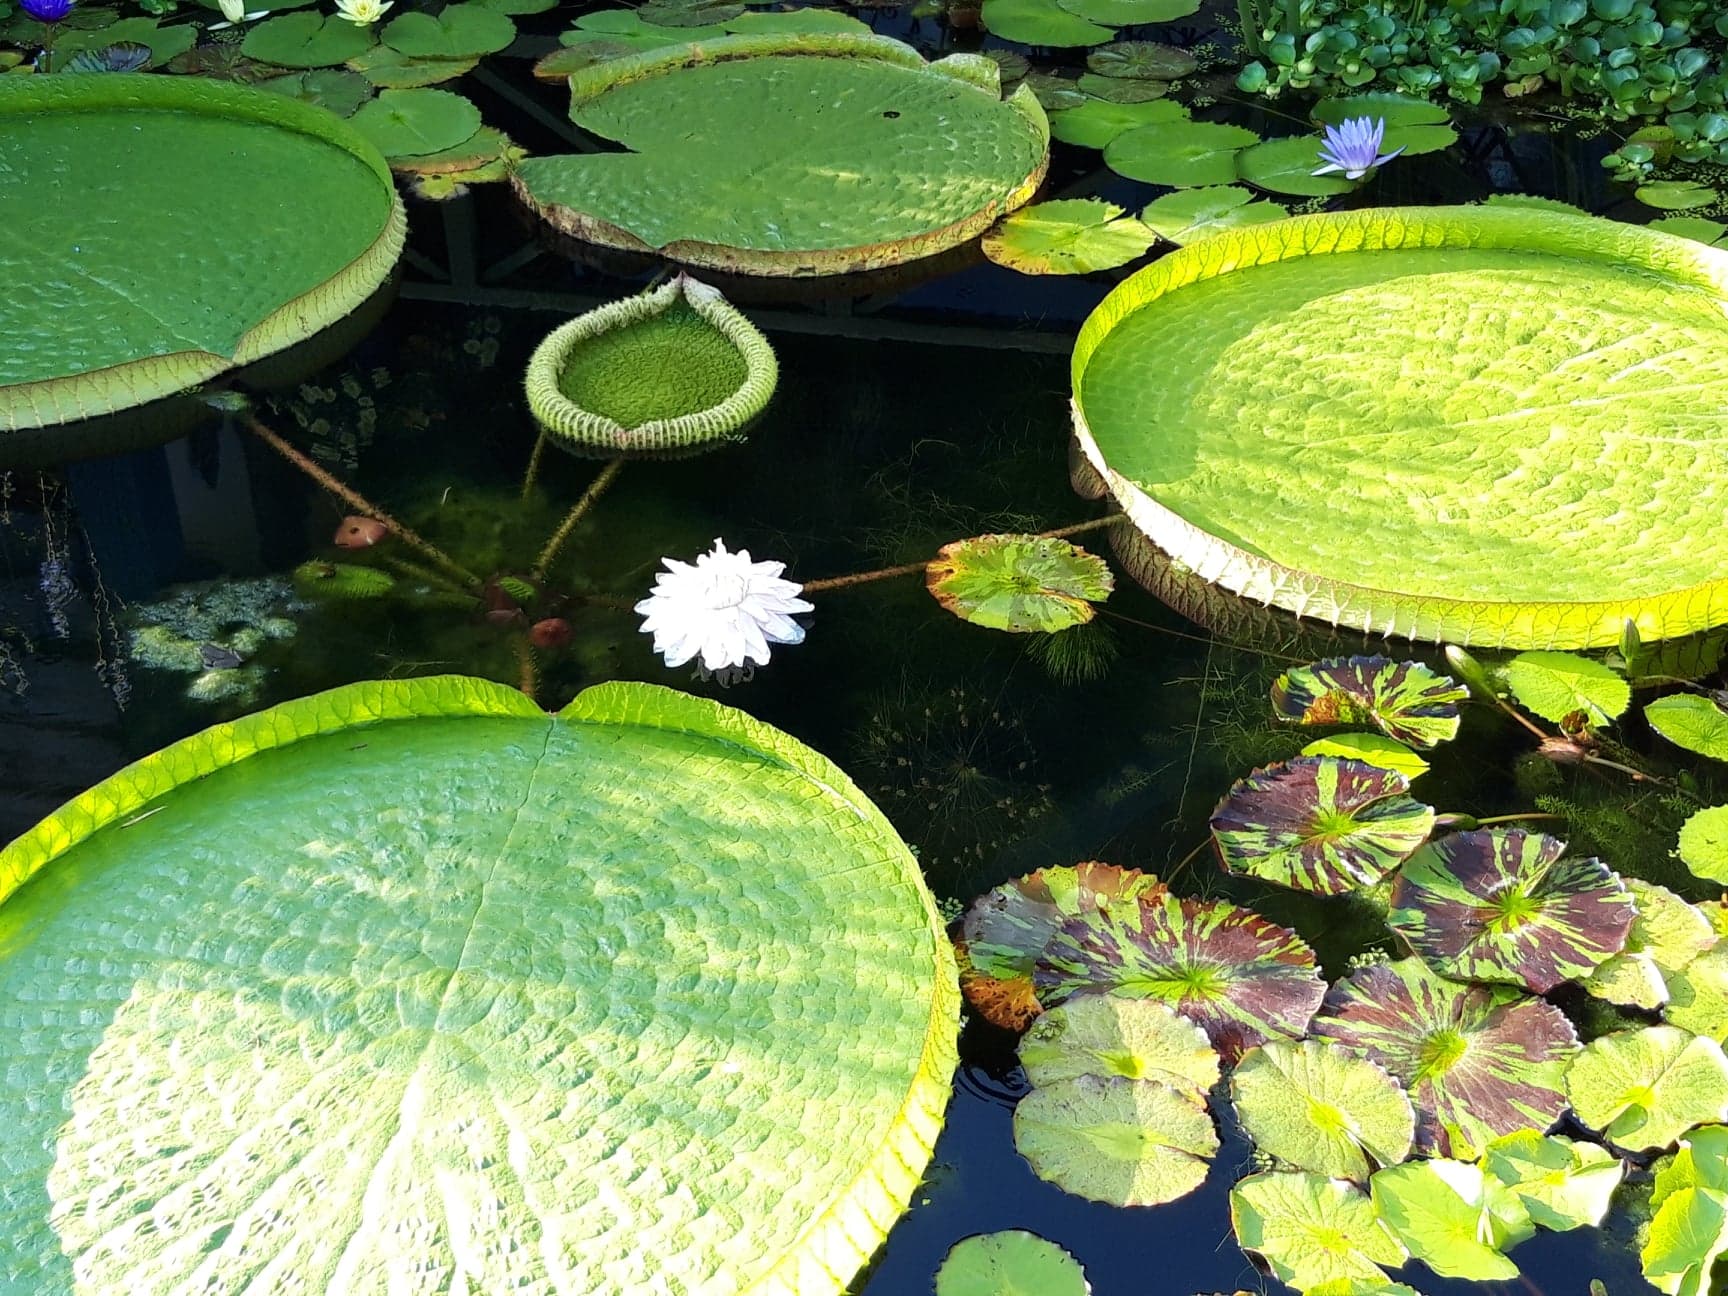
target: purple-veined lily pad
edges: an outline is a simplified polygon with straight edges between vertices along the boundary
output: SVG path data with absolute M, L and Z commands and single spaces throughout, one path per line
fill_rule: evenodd
M 1165 890 L 1155 876 L 1105 863 L 1085 863 L 1041 869 L 994 888 L 974 901 L 963 918 L 959 942 L 962 988 L 973 1007 L 990 1022 L 1006 1029 L 1021 1031 L 1042 1011 L 1031 977 L 1048 942 L 1066 919 L 1095 915 L 1117 904 L 1130 905 L 1141 895 Z
M 1456 736 L 1460 722 L 1458 705 L 1469 696 L 1463 685 L 1416 662 L 1395 662 L 1379 655 L 1328 659 L 1284 673 L 1272 686 L 1272 703 L 1278 718 L 1302 725 L 1344 725 L 1371 724 L 1390 737 L 1420 748 L 1431 748 Z
M 1051 937 L 1033 973 L 1037 996 L 1047 1007 L 1081 991 L 1109 991 L 1161 1000 L 1200 1027 L 1227 1062 L 1234 1062 L 1245 1049 L 1273 1038 L 1301 1038 L 1326 992 L 1311 948 L 1291 931 L 1228 901 L 1179 898 L 1165 890 L 1140 895 L 1134 905 L 1117 905 L 1065 920 Z
M 1446 980 L 1415 957 L 1365 967 L 1334 984 L 1313 1024 L 1313 1033 L 1374 1059 L 1405 1084 L 1416 1110 L 1418 1148 L 1470 1159 L 1490 1140 L 1526 1128 L 1547 1130 L 1567 1107 L 1563 1078 L 1579 1043 L 1570 1023 L 1559 1010 L 1541 1000 L 1490 987 Z
M 1408 796 L 1408 779 L 1395 771 L 1344 757 L 1301 757 L 1256 771 L 1236 783 L 1212 815 L 1211 831 L 1226 870 L 1306 891 L 1335 895 L 1377 883 L 1426 842 L 1434 824 L 1435 810 Z
M 1444 974 L 1461 979 L 1516 984 L 1542 994 L 1571 979 L 1584 977 L 1624 948 L 1637 908 L 1620 878 L 1594 857 L 1564 857 L 1565 842 L 1539 833 L 1493 828 L 1452 834 L 1429 844 L 1408 861 L 1394 884 L 1388 921 L 1419 955 Z

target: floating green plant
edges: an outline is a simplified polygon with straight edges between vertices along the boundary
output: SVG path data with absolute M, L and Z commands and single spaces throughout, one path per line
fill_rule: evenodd
M 1220 1059 L 1200 1029 L 1159 1001 L 1115 994 L 1078 994 L 1037 1017 L 1021 1040 L 1017 1053 L 1029 1083 L 1036 1088 L 1086 1075 L 1156 1081 L 1201 1097 L 1219 1078 Z
M 1412 1253 L 1440 1275 L 1480 1281 L 1517 1278 L 1519 1267 L 1502 1253 L 1534 1234 L 1536 1228 L 1518 1195 L 1479 1165 L 1443 1158 L 1392 1167 L 1377 1172 L 1369 1185 L 1376 1213 Z
M 1493 1141 L 1485 1150 L 1482 1166 L 1513 1191 L 1537 1226 L 1556 1231 L 1599 1226 L 1609 1211 L 1613 1194 L 1625 1176 L 1626 1164 L 1618 1157 L 1595 1143 L 1523 1130 Z
M 1333 1178 L 1366 1183 L 1374 1168 L 1401 1163 L 1412 1151 L 1415 1125 L 1414 1111 L 1403 1086 L 1378 1064 L 1321 1040 L 1274 1041 L 1248 1051 L 1232 1071 L 1231 1097 L 1244 1130 L 1262 1152 L 1286 1164 Z
M 1084 274 L 1120 266 L 1143 256 L 1156 240 L 1151 230 L 1115 205 L 1095 199 L 1067 199 L 1035 204 L 1013 213 L 983 238 L 982 248 L 990 260 L 1026 274 Z
M 1430 748 L 1456 737 L 1460 723 L 1459 704 L 1467 699 L 1469 691 L 1448 676 L 1440 675 L 1418 662 L 1395 662 L 1385 657 L 1357 656 L 1331 659 L 1285 672 L 1274 682 L 1271 692 L 1273 711 L 1281 720 L 1302 725 L 1372 725 L 1390 738 L 1415 747 Z
M 1078 1262 L 1060 1246 L 1025 1230 L 1009 1230 L 967 1237 L 950 1249 L 935 1277 L 935 1296 L 1089 1296 L 1091 1289 Z
M 1368 1195 L 1352 1184 L 1315 1173 L 1274 1171 L 1251 1176 L 1237 1183 L 1230 1193 L 1231 1221 L 1240 1246 L 1263 1257 L 1276 1277 L 1304 1292 L 1312 1292 L 1327 1284 L 1363 1284 L 1368 1291 L 1382 1291 L 1392 1286 L 1382 1267 L 1398 1267 L 1407 1259 L 1404 1246 L 1379 1217 Z
M 1717 1041 L 1666 1024 L 1611 1033 L 1590 1042 L 1573 1062 L 1566 1076 L 1567 1091 L 1578 1120 L 1616 1145 L 1636 1152 L 1669 1147 L 1692 1126 L 1728 1119 L 1728 1060 Z
M 1019 633 L 1060 631 L 1091 621 L 1097 604 L 1108 598 L 1115 583 L 1108 565 L 1100 558 L 1060 538 L 1028 535 L 987 535 L 949 543 L 926 567 L 926 587 L 941 605 L 964 621 L 994 629 Z

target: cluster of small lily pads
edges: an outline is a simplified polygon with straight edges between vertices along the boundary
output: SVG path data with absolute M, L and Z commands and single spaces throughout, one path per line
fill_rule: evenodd
M 1664 1293 L 1702 1296 L 1728 1232 L 1728 903 L 1695 904 L 1529 829 L 1441 814 L 1409 794 L 1430 750 L 1456 737 L 1470 697 L 1518 713 L 1551 758 L 1625 768 L 1602 754 L 1606 729 L 1632 705 L 1625 672 L 1571 653 L 1523 652 L 1493 669 L 1452 649 L 1461 682 L 1421 664 L 1374 657 L 1333 658 L 1285 672 L 1271 688 L 1274 715 L 1294 725 L 1351 726 L 1235 783 L 1211 817 L 1211 842 L 1225 871 L 1321 896 L 1354 895 L 1379 907 L 1399 957 L 1366 956 L 1328 987 L 1301 935 L 1229 900 L 1180 897 L 1155 876 L 1098 862 L 1042 869 L 991 890 L 970 906 L 955 934 L 967 999 L 986 1021 L 1023 1034 L 1018 1052 L 1030 1089 L 1014 1113 L 1015 1144 L 1037 1174 L 1070 1192 L 1123 1207 L 1157 1206 L 1199 1188 L 1219 1145 L 1213 1114 L 1231 1113 L 1262 1161 L 1229 1195 L 1237 1240 L 1289 1286 L 1325 1296 L 1411 1296 L 1388 1272 L 1416 1258 L 1442 1276 L 1492 1281 L 1519 1274 L 1506 1252 L 1537 1231 L 1599 1226 L 1631 1165 L 1652 1188 L 1641 1256 L 1645 1276 Z M 1728 761 L 1728 697 L 1692 690 L 1664 694 L 1642 708 L 1651 729 L 1684 750 Z M 1702 808 L 1682 830 L 1677 854 L 1700 878 L 1728 881 L 1728 806 Z M 950 1257 L 959 1272 L 1015 1252 L 1064 1275 L 1049 1291 L 1087 1291 L 1077 1262 L 1009 1234 Z M 1614 1026 L 1587 1042 L 1551 997 L 1565 986 L 1607 1005 Z

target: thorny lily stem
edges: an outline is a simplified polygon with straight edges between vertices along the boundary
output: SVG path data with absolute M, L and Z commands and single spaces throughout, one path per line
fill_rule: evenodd
M 531 574 L 534 581 L 541 582 L 558 553 L 583 517 L 612 483 L 626 461 L 621 457 L 608 462 L 571 509 L 557 530 L 547 542 L 536 562 Z
M 480 578 L 459 564 L 430 542 L 346 485 L 252 415 L 245 418 L 246 427 L 320 486 L 357 512 L 383 523 L 393 535 L 466 587 L 477 593 L 483 584 Z
M 549 438 L 543 431 L 535 441 L 526 470 L 521 490 L 521 500 L 528 500 L 536 483 L 545 449 Z
M 827 578 L 805 583 L 802 588 L 802 593 L 820 592 L 925 572 L 932 559 L 842 576 Z M 1103 517 L 1036 534 L 1041 538 L 1063 538 L 1096 530 L 1123 520 L 1126 514 L 1114 513 Z

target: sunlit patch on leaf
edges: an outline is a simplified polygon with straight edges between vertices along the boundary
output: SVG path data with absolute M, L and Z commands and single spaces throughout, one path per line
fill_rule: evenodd
M 1251 192 L 1233 184 L 1172 192 L 1155 200 L 1141 212 L 1141 220 L 1163 238 L 1180 246 L 1215 233 L 1287 217 L 1290 213 L 1284 206 L 1264 200 L 1255 200 Z
M 1619 1146 L 1636 1152 L 1669 1146 L 1691 1127 L 1728 1118 L 1728 1061 L 1717 1041 L 1669 1025 L 1610 1033 L 1591 1042 L 1576 1058 L 1566 1076 L 1567 1093 L 1580 1121 Z
M 1415 957 L 1363 968 L 1334 984 L 1313 1024 L 1313 1033 L 1373 1058 L 1406 1086 L 1416 1110 L 1418 1146 L 1457 1158 L 1475 1156 L 1489 1140 L 1527 1128 L 1548 1129 L 1565 1110 L 1564 1075 L 1579 1045 L 1571 1024 L 1559 1010 L 1541 1000 L 1444 979 Z
M 1728 1043 L 1728 946 L 1718 945 L 1685 965 L 1666 974 L 1669 1001 L 1664 1011 L 1665 1020 L 1670 1024 L 1698 1035 L 1708 1036 L 1720 1043 Z
M 1328 1283 L 1371 1285 L 1373 1291 L 1390 1282 L 1381 1266 L 1397 1267 L 1406 1260 L 1405 1249 L 1379 1219 L 1368 1196 L 1353 1185 L 1308 1172 L 1270 1172 L 1251 1176 L 1236 1184 L 1230 1194 L 1231 1219 L 1240 1247 L 1261 1256 L 1278 1279 L 1308 1293 Z
M 1680 858 L 1695 876 L 1728 884 L 1728 806 L 1715 806 L 1696 811 L 1681 828 L 1677 849 Z
M 1113 576 L 1104 560 L 1059 538 L 1030 535 L 988 535 L 949 543 L 927 567 L 927 588 L 941 605 L 961 619 L 990 628 L 1019 633 L 1059 631 L 1092 620 L 1096 604 L 1107 598 L 1113 589 Z
M 1085 1075 L 1155 1081 L 1202 1096 L 1219 1078 L 1220 1059 L 1199 1027 L 1156 1000 L 1113 994 L 1079 994 L 1046 1012 L 1033 1023 L 1019 1044 L 1019 1058 L 1029 1083 L 1039 1088 Z
M 1156 240 L 1152 230 L 1114 204 L 1095 199 L 1069 199 L 1036 204 L 1014 212 L 982 238 L 982 248 L 989 260 L 1026 274 L 1083 274 L 1121 266 L 1143 255 Z
M 1728 1192 L 1706 1188 L 1684 1188 L 1665 1199 L 1653 1217 L 1640 1258 L 1645 1279 L 1669 1296 L 1711 1296 L 1711 1272 L 1722 1255 L 1728 1252 Z
M 1669 999 L 1668 976 L 1684 969 L 1720 940 L 1705 913 L 1667 889 L 1631 876 L 1621 878 L 1637 909 L 1623 952 L 1601 964 L 1582 984 L 1589 993 L 1608 1002 L 1655 1010 Z
M 1148 1206 L 1174 1201 L 1202 1185 L 1218 1147 L 1216 1130 L 1203 1104 L 1188 1092 L 1158 1083 L 1115 1077 L 1083 1076 L 1034 1089 L 1016 1106 L 1013 1123 L 1015 1146 L 1039 1176 L 1076 1195 L 1117 1206 Z
M 1450 677 L 1438 674 L 1418 662 L 1395 662 L 1385 657 L 1359 656 L 1329 659 L 1285 672 L 1272 685 L 1272 705 L 1279 719 L 1303 725 L 1373 725 L 1389 737 L 1418 748 L 1431 748 L 1456 736 L 1460 721 L 1458 705 L 1468 698 L 1468 691 Z
M 935 1296 L 1087 1296 L 1092 1290 L 1078 1261 L 1057 1244 L 1024 1230 L 1007 1230 L 965 1238 L 952 1247 L 935 1276 Z
M 1302 757 L 1254 772 L 1236 783 L 1214 812 L 1210 827 L 1225 868 L 1230 872 L 1258 877 L 1284 886 L 1326 894 L 1339 894 L 1379 882 L 1427 841 L 1435 820 L 1434 810 L 1408 796 L 1408 783 L 1402 774 L 1360 761 L 1333 757 Z
M 1517 1195 L 1478 1165 L 1455 1160 L 1440 1159 L 1400 1165 L 1375 1173 L 1369 1188 L 1379 1217 L 1400 1239 L 1411 1254 L 1442 1276 L 1482 1281 L 1516 1279 L 1520 1270 L 1503 1252 L 1534 1234 L 1535 1226 Z
M 1248 1051 L 1233 1071 L 1231 1093 L 1241 1125 L 1261 1151 L 1291 1165 L 1331 1177 L 1365 1182 L 1373 1169 L 1403 1161 L 1411 1151 L 1414 1134 L 1414 1112 L 1404 1088 L 1377 1063 L 1321 1040 L 1275 1041 Z
M 1462 979 L 1514 984 L 1544 994 L 1567 980 L 1583 977 L 1624 947 L 1635 913 L 1634 902 L 1617 876 L 1594 857 L 1564 857 L 1565 843 L 1542 834 L 1496 828 L 1451 834 L 1432 842 L 1409 859 L 1393 886 L 1388 922 L 1418 954 L 1446 975 Z
M 1625 1163 L 1598 1144 L 1523 1130 L 1493 1141 L 1486 1149 L 1482 1165 L 1518 1197 L 1538 1227 L 1559 1231 L 1600 1225 L 1608 1211 L 1612 1196 L 1625 1174 Z
M 1646 705 L 1645 716 L 1651 726 L 1667 740 L 1684 749 L 1719 760 L 1728 761 L 1728 711 L 1716 698 L 1683 693 L 1660 698 Z
M 1413 781 L 1430 768 L 1428 762 L 1406 744 L 1383 735 L 1370 733 L 1341 733 L 1317 739 L 1303 747 L 1301 756 L 1329 756 L 1357 760 L 1399 773 L 1407 780 Z
M 1631 691 L 1626 679 L 1604 664 L 1575 654 L 1549 651 L 1530 651 L 1517 654 L 1503 667 L 1503 675 L 1514 698 L 1526 709 L 1556 724 L 1579 712 L 1591 727 L 1605 726 L 1622 714 L 1630 703 Z

